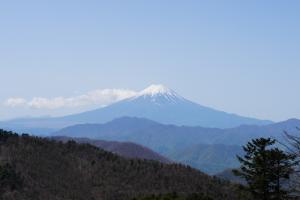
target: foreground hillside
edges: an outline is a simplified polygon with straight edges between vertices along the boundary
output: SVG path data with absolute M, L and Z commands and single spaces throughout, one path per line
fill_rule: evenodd
M 171 163 L 171 161 L 148 148 L 131 142 L 120 142 L 112 141 L 98 140 L 94 140 L 86 138 L 73 138 L 61 136 L 56 136 L 58 137 L 51 137 L 51 139 L 53 139 L 57 141 L 67 142 L 71 140 L 78 142 L 76 143 L 85 144 L 90 144 L 94 146 L 98 147 L 106 151 L 108 151 L 127 158 L 134 158 L 152 160 L 158 161 L 164 163 Z
M 236 199 L 233 193 L 232 186 L 222 183 L 219 179 L 214 179 L 196 170 L 176 164 L 168 165 L 153 161 L 123 158 L 90 145 L 71 142 L 64 143 L 46 139 L 34 138 L 27 135 L 20 136 L 0 130 L 0 135 L 0 199 L 15 200 L 13 199 L 32 200 L 98 200 L 124 200 L 139 196 L 154 194 L 162 194 L 176 192 L 181 195 L 185 195 L 193 193 L 202 193 L 216 200 L 232 200 Z

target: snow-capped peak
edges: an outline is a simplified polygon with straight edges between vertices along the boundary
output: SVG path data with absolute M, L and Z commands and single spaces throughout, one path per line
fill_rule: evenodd
M 147 95 L 154 96 L 159 94 L 162 95 L 174 95 L 175 93 L 175 92 L 163 85 L 152 85 L 150 86 L 139 93 L 139 95 Z
M 185 100 L 175 92 L 167 87 L 163 85 L 152 85 L 138 93 L 132 100 L 135 99 L 137 99 L 141 97 L 144 99 L 149 99 L 153 102 L 159 105 L 168 103 L 172 103 L 172 104 L 180 102 L 178 101 L 181 100 Z

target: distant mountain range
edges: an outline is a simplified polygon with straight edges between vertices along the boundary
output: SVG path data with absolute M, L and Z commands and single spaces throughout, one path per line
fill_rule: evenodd
M 77 143 L 84 144 L 90 144 L 100 148 L 106 151 L 108 151 L 124 157 L 127 158 L 141 159 L 152 160 L 158 161 L 164 163 L 171 163 L 171 161 L 148 148 L 131 142 L 118 142 L 110 141 L 98 140 L 94 140 L 86 138 L 73 138 L 61 136 L 56 136 L 58 137 L 51 137 L 51 139 L 58 141 L 66 142 L 71 141 L 76 141 Z
M 225 129 L 179 126 L 162 124 L 146 119 L 131 117 L 123 117 L 104 124 L 85 124 L 77 125 L 65 128 L 52 134 L 55 135 L 74 137 L 86 137 L 96 139 L 101 139 L 115 141 L 130 141 L 150 148 L 166 157 L 192 166 L 210 174 L 218 173 L 228 168 L 236 167 L 237 162 L 234 163 L 235 155 L 241 153 L 240 146 L 244 145 L 251 139 L 259 137 L 272 137 L 283 141 L 283 132 L 287 131 L 291 133 L 297 133 L 296 127 L 300 127 L 300 120 L 292 119 L 284 122 L 276 123 L 269 125 L 260 126 L 254 125 L 246 125 L 235 128 Z
M 238 155 L 243 155 L 244 153 L 241 146 L 235 145 L 213 144 L 196 144 L 198 145 L 193 145 L 184 149 L 180 151 L 175 151 L 168 155 L 169 158 L 178 162 L 187 164 L 204 172 L 210 174 L 215 174 L 229 168 L 236 168 L 240 166 L 238 161 L 236 157 Z
M 145 118 L 150 119 L 165 124 L 209 127 L 214 128 L 230 128 L 242 125 L 263 125 L 272 123 L 271 121 L 254 119 L 255 118 L 244 117 L 212 109 L 190 101 L 182 97 L 172 90 L 162 85 L 152 85 L 141 92 L 137 95 L 128 99 L 123 100 L 103 108 L 82 113 L 62 117 L 50 118 L 36 118 L 12 120 L 0 123 L 0 126 L 6 128 L 14 129 L 18 128 L 18 131 L 27 130 L 32 130 L 31 133 L 42 134 L 46 134 L 50 132 L 54 129 L 58 129 L 76 124 L 89 123 L 105 123 L 117 118 L 125 116 Z

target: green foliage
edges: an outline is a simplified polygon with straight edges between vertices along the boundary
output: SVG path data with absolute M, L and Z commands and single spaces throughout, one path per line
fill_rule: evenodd
M 288 154 L 277 148 L 271 148 L 272 145 L 275 144 L 275 140 L 268 138 L 258 138 L 260 139 L 255 139 L 250 142 L 245 146 L 243 148 L 246 153 L 244 157 L 237 157 L 241 164 L 240 170 L 234 170 L 235 174 L 244 178 L 247 182 L 249 191 L 250 191 L 255 199 L 268 200 L 282 200 L 288 199 L 288 188 L 284 187 L 289 179 L 291 174 L 293 173 L 293 167 L 298 163 L 294 162 L 295 157 Z

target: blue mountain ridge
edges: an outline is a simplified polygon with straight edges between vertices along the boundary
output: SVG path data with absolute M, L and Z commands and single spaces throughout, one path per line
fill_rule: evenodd
M 284 142 L 284 131 L 294 134 L 299 134 L 296 127 L 300 127 L 300 120 L 294 119 L 268 125 L 245 125 L 234 128 L 223 129 L 217 128 L 210 128 L 183 126 L 167 125 L 143 118 L 128 117 L 122 117 L 103 124 L 81 124 L 68 127 L 52 134 L 57 136 L 80 137 L 86 137 L 94 139 L 99 139 L 111 141 L 132 142 L 145 146 L 172 160 L 184 163 L 210 174 L 215 174 L 229 168 L 237 167 L 238 163 L 236 159 L 236 155 L 240 155 L 242 151 L 241 146 L 246 144 L 249 140 L 260 137 L 271 137 Z

